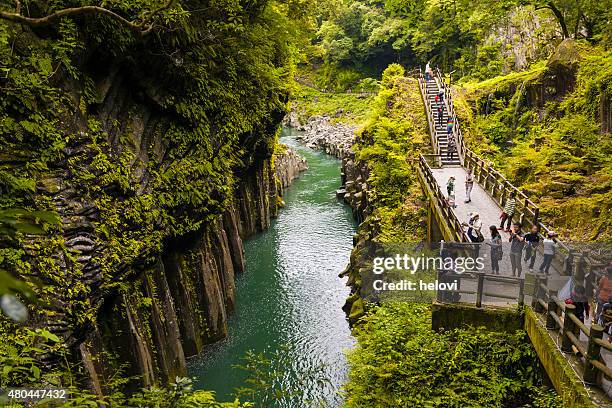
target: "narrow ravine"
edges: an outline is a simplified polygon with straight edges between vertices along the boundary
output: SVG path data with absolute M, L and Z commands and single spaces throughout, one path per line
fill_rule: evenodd
M 354 344 L 342 307 L 349 291 L 338 275 L 347 265 L 356 226 L 349 207 L 336 200 L 335 192 L 340 182 L 340 161 L 333 157 L 298 144 L 294 138 L 296 131 L 284 127 L 280 141 L 294 148 L 308 160 L 309 169 L 300 176 L 284 194 L 286 206 L 268 230 L 245 242 L 246 272 L 237 279 L 236 310 L 230 320 L 228 336 L 189 363 L 189 375 L 196 377 L 196 387 L 216 391 L 219 400 L 229 400 L 234 389 L 244 386 L 245 372 L 232 367 L 243 363 L 242 359 L 249 350 L 266 353 L 270 358 L 275 351 L 282 350 L 283 355 L 281 367 L 282 389 L 301 388 L 305 395 L 285 399 L 269 406 L 306 406 L 320 402 L 329 407 L 338 407 L 341 402 L 340 390 L 346 378 L 347 366 L 344 351 Z M 314 377 L 321 381 L 309 381 L 311 372 L 317 373 Z

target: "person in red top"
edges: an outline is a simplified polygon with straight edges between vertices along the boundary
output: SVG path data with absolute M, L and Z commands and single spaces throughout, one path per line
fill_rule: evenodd
M 599 321 L 601 313 L 603 309 L 603 304 L 607 303 L 612 295 L 612 262 L 608 264 L 606 270 L 607 274 L 602 277 L 599 283 L 597 291 L 597 303 L 598 309 L 596 319 L 596 321 Z

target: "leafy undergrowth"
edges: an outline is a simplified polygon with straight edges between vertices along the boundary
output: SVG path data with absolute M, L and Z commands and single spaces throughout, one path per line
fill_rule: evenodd
M 418 239 L 425 234 L 419 222 L 421 211 L 420 198 L 422 194 L 418 183 L 415 169 L 412 164 L 419 152 L 428 147 L 427 123 L 424 116 L 419 88 L 416 79 L 405 77 L 403 67 L 393 63 L 384 71 L 380 91 L 372 104 L 370 115 L 359 135 L 354 149 L 358 160 L 365 161 L 370 169 L 369 184 L 370 188 L 368 197 L 374 209 L 371 219 L 378 224 L 378 240 L 382 242 L 403 242 L 409 239 Z
M 535 353 L 522 330 L 512 334 L 492 332 L 474 328 L 437 333 L 431 330 L 431 310 L 429 304 L 399 303 L 386 303 L 371 309 L 354 332 L 360 345 L 348 354 L 351 369 L 346 390 L 346 407 L 369 407 L 373 408 L 418 406 L 423 407 L 554 407 L 561 406 L 561 400 L 554 392 L 543 387 Z
M 609 241 L 612 237 L 612 227 L 608 221 L 612 210 L 612 139 L 608 133 L 610 124 L 601 124 L 609 112 L 609 96 L 612 91 L 612 53 L 570 42 L 562 47 L 570 50 L 575 61 L 559 61 L 559 51 L 545 64 L 536 65 L 530 71 L 511 74 L 478 83 L 465 84 L 457 90 L 457 107 L 469 146 L 494 162 L 512 182 L 527 193 L 541 208 L 544 222 L 553 226 L 567 239 L 575 241 Z
M 292 99 L 293 109 L 295 109 L 301 122 L 305 123 L 307 119 L 313 116 L 329 116 L 332 122 L 340 122 L 358 125 L 364 121 L 375 96 L 369 93 L 327 92 L 323 92 L 306 85 L 297 84 L 292 94 Z

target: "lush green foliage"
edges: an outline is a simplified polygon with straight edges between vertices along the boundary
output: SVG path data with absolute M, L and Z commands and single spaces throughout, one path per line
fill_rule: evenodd
M 431 60 L 448 72 L 458 69 L 456 76 L 482 79 L 508 72 L 515 68 L 522 69 L 546 55 L 555 41 L 570 37 L 587 39 L 592 43 L 609 43 L 612 33 L 609 23 L 611 10 L 601 1 L 486 0 L 477 2 L 464 0 L 422 0 L 407 2 L 388 0 L 381 2 L 360 0 L 351 2 L 330 1 L 314 10 L 316 31 L 314 45 L 308 47 L 308 62 L 319 72 L 317 84 L 320 88 L 345 89 L 356 85 L 358 81 L 366 76 L 377 76 L 389 64 L 395 62 L 409 66 L 422 65 Z
M 202 229 L 226 210 L 232 198 L 238 174 L 269 159 L 275 145 L 277 125 L 286 108 L 286 99 L 296 53 L 292 18 L 301 18 L 296 3 L 277 1 L 231 2 L 175 1 L 158 13 L 165 0 L 113 1 L 32 0 L 0 3 L 0 11 L 15 12 L 15 4 L 35 17 L 78 6 L 99 5 L 131 21 L 155 19 L 155 28 L 149 36 L 142 36 L 107 15 L 92 13 L 59 19 L 46 26 L 34 28 L 0 18 L 0 229 L 1 291 L 28 293 L 25 289 L 35 290 L 42 302 L 30 308 L 37 322 L 58 318 L 70 333 L 89 328 L 97 319 L 100 302 L 91 300 L 93 291 L 98 290 L 98 298 L 114 293 L 130 293 L 141 309 L 151 309 L 151 302 L 131 279 L 159 254 L 167 241 Z M 45 348 L 42 343 L 49 332 L 18 332 L 11 322 L 0 316 L 0 345 L 18 344 L 3 350 L 3 386 L 31 385 L 48 375 L 76 389 L 84 385 L 83 367 L 63 366 L 59 372 L 46 372 L 36 364 Z M 108 398 L 118 398 L 114 406 L 215 406 L 209 393 L 186 394 L 183 405 L 167 389 L 142 391 L 140 402 L 120 393 L 122 382 Z M 93 264 L 102 266 L 101 288 L 87 282 L 78 250 L 69 250 L 64 236 L 77 230 L 93 235 L 97 246 Z M 37 224 L 20 222 L 43 219 L 44 211 L 59 209 L 63 223 L 44 226 L 45 236 L 34 238 L 30 234 L 41 231 Z M 94 406 L 97 396 L 76 393 L 71 406 Z M 61 355 L 60 345 L 52 339 L 54 356 Z M 28 277 L 28 289 L 12 276 Z M 14 238 L 5 238 L 7 228 L 14 232 Z
M 387 407 L 410 406 L 437 407 L 490 407 L 513 406 L 552 407 L 561 405 L 558 397 L 539 388 L 541 382 L 535 352 L 526 340 L 524 331 L 513 334 L 489 332 L 478 328 L 435 333 L 431 330 L 430 305 L 403 303 L 386 303 L 371 309 L 356 330 L 359 346 L 348 354 L 351 368 L 349 381 L 346 387 L 347 407 Z
M 292 94 L 292 107 L 297 113 L 300 120 L 305 123 L 309 117 L 320 115 L 325 115 L 330 117 L 332 122 L 340 122 L 352 124 L 359 124 L 363 123 L 371 107 L 374 96 L 366 93 L 331 93 L 319 91 L 309 86 L 297 84 Z
M 372 216 L 377 222 L 376 230 L 382 235 L 378 239 L 385 241 L 399 240 L 401 242 L 411 238 L 418 239 L 423 232 L 419 224 L 419 207 L 416 201 L 420 195 L 418 184 L 412 163 L 418 153 L 428 145 L 427 126 L 423 113 L 421 98 L 416 80 L 404 77 L 403 67 L 393 63 L 383 72 L 380 91 L 371 106 L 371 110 L 368 120 L 360 131 L 355 148 L 358 160 L 365 161 L 371 170 L 369 181 L 371 187 L 368 193 L 375 209 Z

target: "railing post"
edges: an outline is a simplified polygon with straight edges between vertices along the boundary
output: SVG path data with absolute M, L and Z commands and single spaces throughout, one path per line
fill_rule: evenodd
M 536 276 L 536 284 L 533 301 L 535 311 L 539 313 L 543 313 L 543 306 L 538 302 L 538 298 L 539 299 L 545 300 L 546 291 L 541 287 L 542 284 L 547 285 L 548 278 L 545 276 Z
M 484 277 L 485 277 L 483 273 L 482 273 L 478 275 L 478 277 L 476 303 L 476 307 L 479 308 L 482 306 L 482 300 L 484 284 Z
M 572 353 L 572 342 L 569 337 L 568 333 L 575 333 L 575 322 L 569 317 L 575 313 L 575 306 L 571 304 L 565 304 L 565 314 L 563 322 L 562 338 L 562 342 L 561 349 L 563 352 Z
M 525 280 L 523 279 L 522 278 L 519 282 L 519 288 L 518 303 L 520 306 L 524 305 L 524 296 L 525 296 L 524 292 Z
M 534 215 L 533 224 L 534 226 L 538 226 L 539 224 L 539 207 L 535 207 L 534 211 Z
M 441 291 L 437 290 L 436 293 L 436 300 L 441 303 L 442 301 L 442 295 Z M 438 282 L 440 282 L 442 277 L 441 274 L 442 274 L 442 270 L 438 269 L 437 274 L 437 278 Z M 441 245 L 444 245 L 444 243 L 441 243 Z
M 546 329 L 550 330 L 554 330 L 558 329 L 558 325 L 556 321 L 553 316 L 553 314 L 558 314 L 558 306 L 554 297 L 551 297 L 548 302 L 548 307 L 546 321 Z
M 528 200 L 527 197 L 524 201 L 524 206 L 523 210 L 519 219 L 519 222 L 521 226 L 524 226 L 524 222 L 528 207 Z
M 595 338 L 601 340 L 603 336 L 603 327 L 597 324 L 595 324 L 590 326 L 590 334 L 587 349 L 587 355 L 585 356 L 584 379 L 585 383 L 594 385 L 599 383 L 600 371 L 590 362 L 593 360 L 599 361 L 601 357 L 600 350 L 601 346 L 595 342 Z
M 542 312 L 542 308 L 538 301 L 540 289 L 540 277 L 536 275 L 535 278 L 534 288 L 532 294 L 532 307 L 537 313 L 541 313 Z

